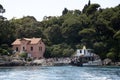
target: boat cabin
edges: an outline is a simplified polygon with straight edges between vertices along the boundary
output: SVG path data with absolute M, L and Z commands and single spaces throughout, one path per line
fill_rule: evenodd
M 84 45 L 82 49 L 77 49 L 77 51 L 75 55 L 76 56 L 82 56 L 89 57 L 94 56 L 93 50 L 91 49 L 86 49 L 86 47 Z

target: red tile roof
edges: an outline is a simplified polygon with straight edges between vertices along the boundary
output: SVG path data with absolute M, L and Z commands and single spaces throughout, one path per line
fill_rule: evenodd
M 21 44 L 21 40 L 23 40 L 23 39 L 27 41 L 30 41 L 29 45 L 30 44 L 36 44 L 42 39 L 40 38 L 24 38 L 20 39 L 16 39 L 12 44 L 13 45 L 20 45 Z
M 30 42 L 30 44 L 36 44 L 42 39 L 40 38 L 32 38 Z

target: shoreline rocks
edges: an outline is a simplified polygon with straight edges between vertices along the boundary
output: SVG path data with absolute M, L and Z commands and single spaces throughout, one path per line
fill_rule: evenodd
M 24 59 L 16 58 L 7 58 L 7 61 L 6 58 L 5 60 L 3 56 L 1 59 L 0 57 L 0 67 L 4 67 L 2 66 L 6 67 L 17 66 L 63 66 L 67 65 L 80 66 L 83 64 L 81 62 L 80 64 L 78 60 L 78 63 L 72 60 L 74 59 L 70 58 L 56 58 L 42 59 L 37 59 L 29 61 L 25 61 Z M 101 62 L 103 63 L 102 66 L 120 66 L 120 62 L 117 62 L 113 63 L 112 60 L 108 59 L 106 59 Z
M 8 66 L 6 67 L 11 66 L 58 66 L 69 65 L 71 61 L 70 60 L 69 58 L 52 58 L 48 59 L 36 59 L 31 61 L 27 61 L 20 59 L 15 59 L 7 61 L 4 60 L 0 62 L 0 66 Z

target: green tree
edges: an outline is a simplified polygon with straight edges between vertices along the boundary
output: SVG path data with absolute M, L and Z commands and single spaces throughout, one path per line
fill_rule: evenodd
M 115 57 L 115 53 L 113 52 L 109 52 L 107 55 L 107 57 L 113 60 L 114 62 Z
M 90 28 L 86 28 L 82 30 L 79 32 L 80 37 L 81 36 L 82 37 L 81 42 L 89 47 L 91 47 L 94 41 L 95 31 L 95 30 Z
M 8 21 L 0 21 L 0 46 L 2 44 L 6 44 L 11 45 L 11 44 L 13 41 L 15 37 L 14 34 L 15 30 L 14 32 L 15 26 L 13 24 Z
M 81 23 L 77 20 L 75 19 L 77 18 L 67 18 L 69 19 L 65 20 L 62 26 L 62 34 L 64 38 L 66 43 L 77 43 L 79 39 L 79 35 L 78 34 L 79 30 L 81 30 Z
M 64 15 L 68 13 L 68 9 L 67 8 L 63 8 L 65 9 L 63 10 L 62 15 Z
M 60 27 L 57 25 L 52 25 L 52 27 L 48 27 L 44 32 L 44 34 L 47 38 L 49 40 L 54 44 L 57 44 L 62 42 L 62 36 Z
M 92 14 L 96 12 L 100 6 L 99 4 L 92 4 L 87 8 L 86 13 L 88 15 Z
M 0 5 L 0 13 L 5 13 L 5 10 L 1 4 Z
M 64 49 L 63 52 L 63 56 L 66 57 L 70 57 L 74 54 L 74 50 L 72 49 Z

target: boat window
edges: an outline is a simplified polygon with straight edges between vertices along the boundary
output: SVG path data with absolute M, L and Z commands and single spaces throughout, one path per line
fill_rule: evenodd
M 82 53 L 81 49 L 80 52 L 81 53 Z

